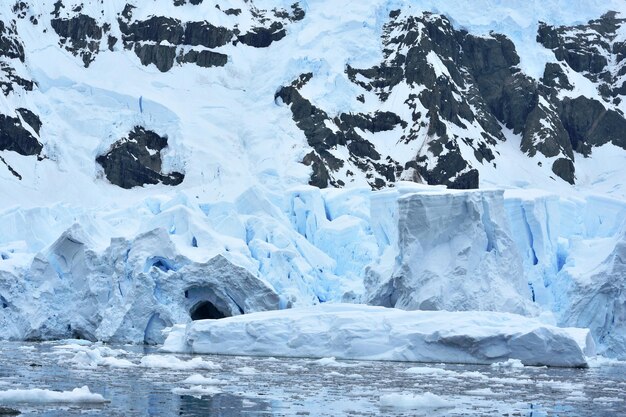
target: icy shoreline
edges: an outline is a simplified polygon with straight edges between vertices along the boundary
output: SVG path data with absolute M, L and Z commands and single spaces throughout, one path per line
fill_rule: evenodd
M 168 330 L 167 338 L 162 349 L 167 352 L 230 355 L 321 358 L 330 357 L 341 359 L 403 361 L 433 363 L 491 364 L 516 358 L 525 365 L 568 367 L 588 367 L 586 356 L 595 355 L 595 345 L 588 329 L 560 328 L 543 324 L 538 320 L 508 313 L 482 312 L 411 311 L 350 304 L 327 304 L 313 307 L 257 313 L 218 320 L 203 320 L 184 325 L 177 325 Z

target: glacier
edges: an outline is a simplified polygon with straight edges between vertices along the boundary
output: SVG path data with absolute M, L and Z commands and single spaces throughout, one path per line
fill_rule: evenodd
M 502 311 L 539 318 L 548 324 L 589 328 L 602 354 L 623 358 L 625 304 L 622 297 L 626 203 L 605 197 L 568 198 L 533 190 L 492 190 L 456 191 L 410 183 L 400 183 L 396 188 L 376 192 L 368 189 L 322 190 L 308 186 L 294 189 L 280 197 L 253 187 L 229 203 L 199 203 L 182 195 L 172 199 L 151 199 L 134 208 L 83 214 L 80 209 L 62 205 L 44 210 L 11 209 L 0 214 L 0 293 L 3 339 L 45 339 L 77 337 L 103 341 L 162 343 L 162 329 L 191 321 L 193 309 L 201 303 L 210 303 L 225 317 L 263 311 L 334 302 L 364 303 L 411 310 Z M 37 221 L 51 225 L 40 235 Z M 25 234 L 19 224 L 33 226 L 31 235 Z M 56 233 L 60 235 L 49 245 L 42 244 Z

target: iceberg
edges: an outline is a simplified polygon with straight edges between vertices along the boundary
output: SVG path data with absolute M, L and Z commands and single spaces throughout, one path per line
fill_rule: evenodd
M 162 350 L 177 353 L 323 358 L 330 357 L 341 359 L 403 361 L 433 363 L 491 364 L 516 359 L 529 366 L 587 367 L 586 355 L 595 354 L 595 346 L 588 329 L 559 328 L 542 323 L 538 320 L 509 313 L 489 312 L 412 311 L 351 304 L 325 304 L 313 307 L 257 313 L 218 320 L 203 320 L 184 325 L 177 325 L 166 331 L 167 337 Z

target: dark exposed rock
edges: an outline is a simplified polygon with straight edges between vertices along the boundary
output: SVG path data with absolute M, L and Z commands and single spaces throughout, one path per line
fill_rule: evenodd
M 176 47 L 172 46 L 148 44 L 143 44 L 137 43 L 135 46 L 134 51 L 141 61 L 142 65 L 147 66 L 154 63 L 161 72 L 167 72 L 172 68 L 176 54 Z
M 167 71 L 173 67 L 174 63 L 194 63 L 203 67 L 224 66 L 228 60 L 226 55 L 213 51 L 201 51 L 187 48 L 201 46 L 212 49 L 224 46 L 232 42 L 260 48 L 266 47 L 286 36 L 285 24 L 304 18 L 304 12 L 297 3 L 293 5 L 291 12 L 273 9 L 274 19 L 270 18 L 270 11 L 256 9 L 250 2 L 251 11 L 255 20 L 258 24 L 245 34 L 241 34 L 236 25 L 234 29 L 216 26 L 206 21 L 182 22 L 178 19 L 162 16 L 153 16 L 146 20 L 132 21 L 132 11 L 134 6 L 127 4 L 117 20 L 123 35 L 122 40 L 125 49 L 132 50 L 136 53 L 143 65 L 155 64 L 160 71 Z M 188 3 L 201 4 L 196 0 L 175 0 L 173 5 L 180 6 Z M 228 9 L 227 14 L 237 16 L 242 12 L 238 9 Z M 181 46 L 186 47 L 179 52 L 177 58 L 177 49 Z
M 566 155 L 571 161 L 574 158 L 573 151 L 568 134 L 563 125 L 556 110 L 545 101 L 543 105 L 539 105 L 535 107 L 528 116 L 521 143 L 521 150 L 530 156 L 534 156 L 538 151 L 547 157 L 554 157 L 560 154 Z
M 187 45 L 197 46 L 201 45 L 210 48 L 214 48 L 226 45 L 233 38 L 233 32 L 227 28 L 215 26 L 205 21 L 201 22 L 189 22 L 185 25 L 184 36 L 184 43 Z
M 560 114 L 565 128 L 568 132 L 573 149 L 585 155 L 589 155 L 592 146 L 599 146 L 610 142 L 626 150 L 626 121 L 623 116 L 613 110 L 607 110 L 603 104 L 596 100 L 581 96 L 574 99 L 566 98 L 562 101 Z
M 130 4 L 126 4 L 123 10 L 120 15 L 124 19 L 125 19 L 127 23 L 132 17 L 132 12 L 136 7 Z M 120 19 L 120 24 L 125 21 L 121 19 Z
M 372 116 L 360 114 L 341 114 L 337 124 L 344 130 L 354 129 L 356 127 L 373 133 L 392 130 L 398 125 L 407 125 L 399 116 L 394 113 L 386 111 L 382 112 L 377 110 Z
M 214 52 L 205 50 L 199 51 L 192 50 L 177 58 L 177 61 L 181 63 L 194 63 L 199 66 L 204 68 L 217 67 L 226 65 L 228 60 L 228 56 L 224 54 Z
M 510 66 L 517 56 L 509 51 L 513 43 L 492 39 L 479 55 L 480 41 L 470 39 L 466 32 L 455 32 L 447 19 L 426 13 L 422 18 L 411 17 L 394 21 L 385 27 L 383 51 L 385 59 L 380 65 L 366 69 L 347 67 L 346 72 L 351 81 L 368 91 L 375 93 L 383 103 L 387 101 L 396 86 L 403 82 L 411 86 L 421 85 L 426 87 L 409 96 L 405 103 L 413 113 L 412 120 L 404 120 L 394 113 L 379 112 L 372 115 L 358 114 L 343 114 L 332 121 L 339 131 L 334 133 L 327 127 L 329 120 L 322 110 L 310 107 L 306 99 L 293 91 L 302 87 L 300 80 L 278 92 L 285 103 L 290 105 L 295 122 L 304 132 L 309 144 L 317 150 L 324 144 L 327 151 L 337 146 L 346 146 L 352 162 L 366 174 L 367 180 L 374 189 L 394 183 L 407 168 L 414 168 L 425 182 L 461 188 L 474 188 L 478 186 L 478 173 L 461 155 L 461 151 L 455 141 L 462 140 L 474 147 L 479 162 L 495 159 L 489 145 L 503 139 L 498 122 L 488 111 L 489 105 L 483 101 L 476 83 L 467 70 L 459 69 L 464 43 L 471 46 L 478 57 L 473 64 L 477 76 L 483 76 L 485 85 L 495 81 L 487 75 L 502 69 L 500 79 L 510 79 L 514 72 Z M 408 143 L 415 140 L 423 140 L 424 134 L 429 136 L 427 150 L 439 159 L 434 165 L 429 158 L 407 155 L 407 159 L 416 158 L 416 164 L 401 163 L 388 157 L 381 163 L 382 156 L 372 144 L 358 134 L 356 128 L 373 133 L 395 129 L 399 126 L 404 130 L 398 137 L 399 142 Z M 449 138 L 448 123 L 463 129 L 476 122 L 483 127 L 484 137 Z M 439 57 L 447 75 L 443 75 L 435 70 L 431 61 L 433 52 Z M 333 177 L 334 170 L 328 166 L 329 177 Z M 492 95 L 500 99 L 501 89 Z M 392 19 L 398 18 L 400 13 L 392 13 Z M 477 116 L 471 108 L 482 110 Z M 422 113 L 418 108 L 426 108 L 427 114 Z
M 19 108 L 15 111 L 17 111 L 25 122 L 33 128 L 37 135 L 39 135 L 42 124 L 38 116 L 31 111 L 27 109 L 23 108 Z
M 4 22 L 0 20 L 0 57 L 14 58 L 24 62 L 25 57 L 23 45 L 20 41 L 14 24 L 7 26 Z
M 618 30 L 626 23 L 626 19 L 621 18 L 614 12 L 609 12 L 599 19 L 590 21 L 585 25 L 553 27 L 541 22 L 538 30 L 537 41 L 547 48 L 553 50 L 557 59 L 568 64 L 572 69 L 594 82 L 599 84 L 598 90 L 606 100 L 626 93 L 626 87 L 620 77 L 626 72 L 625 60 L 626 41 L 616 41 Z M 611 67 L 621 65 L 622 72 L 614 72 Z
M 184 30 L 180 20 L 172 18 L 160 16 L 154 16 L 144 21 L 136 21 L 127 26 L 122 27 L 123 39 L 126 42 L 144 42 L 146 41 L 158 43 L 166 41 L 173 45 L 177 45 L 182 44 L 184 34 Z
M 559 90 L 572 90 L 574 87 L 571 85 L 567 76 L 560 65 L 555 63 L 547 63 L 545 69 L 543 77 L 541 81 L 545 86 L 553 88 Z
M 529 78 L 519 73 L 516 67 L 519 63 L 515 48 L 511 41 L 501 36 L 490 39 L 465 35 L 463 39 L 463 63 L 470 69 L 482 97 L 493 115 L 516 133 L 522 132 L 529 114 L 537 104 L 537 88 Z
M 23 177 L 11 166 L 7 163 L 5 159 L 0 155 L 0 162 L 2 162 L 7 168 L 11 174 L 19 180 L 22 180 Z M 2 303 L 3 308 L 6 308 L 8 305 L 6 303 Z
M 300 21 L 304 19 L 305 17 L 305 12 L 302 8 L 299 3 L 295 3 L 291 5 L 292 12 L 290 17 L 288 18 L 293 22 Z
M 9 408 L 4 407 L 0 407 L 0 416 L 16 416 L 21 414 L 21 412 L 17 410 Z
M 16 1 L 12 8 L 12 12 L 16 15 L 17 18 L 22 19 L 26 17 L 29 6 L 23 1 L 18 1 L 20 0 Z
M 162 166 L 161 151 L 167 147 L 167 137 L 162 137 L 152 131 L 136 126 L 129 136 L 116 142 L 106 154 L 98 156 L 96 160 L 103 168 L 107 179 L 112 183 L 126 189 L 144 185 L 162 183 L 166 185 L 178 185 L 184 180 L 184 174 L 177 172 L 166 174 L 161 172 Z
M 238 35 L 237 38 L 241 43 L 257 48 L 264 48 L 269 46 L 274 42 L 280 40 L 286 36 L 286 32 L 281 22 L 274 22 L 269 28 L 261 27 L 254 28 L 250 31 L 242 35 Z
M 324 188 L 328 187 L 329 183 L 331 182 L 331 178 L 326 167 L 323 161 L 315 152 L 311 152 L 305 156 L 303 160 L 303 164 L 307 166 L 312 166 L 312 172 L 309 184 L 319 188 Z
M 13 151 L 25 156 L 34 155 L 39 155 L 44 147 L 33 134 L 25 127 L 23 123 L 29 124 L 38 136 L 41 125 L 39 118 L 33 113 L 25 109 L 18 109 L 18 113 L 20 113 L 24 122 L 18 117 L 11 117 L 6 115 L 0 114 L 0 151 L 4 150 Z
M 3 73 L 6 78 L 6 82 L 0 78 L 0 88 L 3 92 L 5 96 L 14 91 L 16 86 L 20 86 L 27 91 L 32 91 L 35 85 L 33 81 L 25 79 L 15 74 L 15 70 L 10 66 L 6 63 L 0 62 L 0 73 Z
M 184 5 L 188 3 L 193 5 L 197 5 L 202 4 L 203 0 L 174 0 L 173 4 L 176 6 L 180 6 Z
M 57 0 L 54 4 L 54 9 L 51 14 L 56 18 L 58 18 L 60 14 L 60 10 L 65 7 L 63 4 L 62 0 Z
M 575 168 L 572 160 L 564 158 L 559 158 L 553 163 L 552 167 L 552 171 L 558 176 L 571 184 L 575 184 Z
M 81 57 L 86 68 L 94 60 L 100 46 L 100 41 L 103 35 L 103 28 L 99 26 L 94 18 L 83 14 L 79 14 L 70 18 L 55 18 L 51 20 L 51 25 L 61 39 L 61 45 L 74 54 Z
M 599 101 L 583 97 L 563 99 L 559 92 L 574 90 L 561 63 L 548 63 L 540 83 L 525 75 L 519 69 L 520 60 L 513 43 L 502 35 L 474 36 L 462 30 L 455 30 L 445 17 L 427 13 L 417 16 L 403 15 L 401 11 L 392 11 L 383 31 L 383 61 L 374 67 L 361 69 L 347 65 L 346 73 L 351 82 L 376 96 L 384 104 L 395 94 L 394 103 L 398 104 L 398 91 L 409 89 L 404 102 L 411 114 L 410 121 L 392 113 L 385 114 L 385 119 L 365 114 L 343 114 L 331 119 L 323 110 L 312 105 L 299 91 L 313 75 L 305 74 L 277 94 L 291 109 L 294 120 L 315 152 L 307 156 L 307 163 L 313 167 L 312 184 L 337 185 L 339 168 L 331 167 L 321 151 L 331 154 L 339 147 L 345 147 L 349 155 L 348 162 L 358 168 L 375 189 L 381 183 L 388 186 L 400 177 L 458 188 L 476 188 L 479 184 L 477 164 L 495 163 L 498 143 L 505 140 L 502 125 L 521 136 L 521 150 L 532 157 L 539 153 L 548 158 L 554 158 L 553 173 L 572 184 L 575 179 L 575 152 L 590 154 L 592 147 L 610 142 L 625 148 L 626 122 L 621 114 Z M 587 38 L 577 46 L 578 38 L 570 36 L 567 28 L 552 28 L 542 24 L 538 39 L 577 71 L 585 71 L 585 76 L 608 86 L 605 61 L 599 57 L 610 49 L 617 63 L 626 58 L 626 42 L 614 42 L 613 38 L 623 21 L 609 13 L 601 19 L 574 29 Z M 382 131 L 402 127 L 398 137 L 398 143 L 423 142 L 417 155 L 407 155 L 405 160 L 397 161 L 385 156 L 359 132 L 378 132 L 377 124 L 385 120 Z M 613 95 L 626 89 L 625 84 L 605 88 Z M 365 94 L 358 94 L 354 100 L 365 103 Z M 626 64 L 619 72 L 626 76 Z M 410 169 L 418 175 L 412 177 Z M 587 36 L 593 30 L 595 35 Z
M 313 105 L 299 93 L 298 88 L 303 86 L 310 78 L 312 74 L 303 74 L 289 86 L 283 87 L 276 93 L 276 98 L 289 105 L 296 125 L 303 131 L 308 143 L 315 150 L 304 157 L 303 164 L 312 167 L 313 172 L 311 177 L 310 184 L 322 188 L 329 186 L 342 186 L 346 183 L 333 174 L 344 167 L 344 161 L 333 155 L 332 150 L 339 146 L 345 146 L 350 153 L 350 161 L 362 170 L 370 173 L 366 180 L 374 188 L 382 188 L 386 183 L 395 181 L 397 164 L 394 160 L 382 161 L 382 157 L 373 144 L 362 136 L 357 129 L 374 133 L 393 130 L 398 126 L 406 125 L 401 118 L 390 112 L 376 112 L 372 114 L 341 114 L 331 121 L 327 113 Z M 328 124 L 336 125 L 336 130 L 329 129 Z M 378 178 L 371 174 L 377 173 Z
M 242 10 L 238 8 L 231 8 L 224 10 L 224 12 L 226 15 L 239 16 L 242 12 Z
M 25 60 L 24 47 L 18 35 L 14 21 L 9 26 L 0 20 L 0 88 L 6 97 L 18 87 L 20 87 L 27 91 L 32 91 L 34 87 L 34 82 L 18 75 L 15 67 L 16 63 L 10 61 L 19 60 L 22 64 Z
M 118 40 L 116 37 L 110 35 L 108 36 L 107 45 L 109 50 L 112 51 L 113 51 L 116 44 L 117 44 Z

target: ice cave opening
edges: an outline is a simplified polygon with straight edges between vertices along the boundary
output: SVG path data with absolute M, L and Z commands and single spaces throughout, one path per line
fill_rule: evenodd
M 193 306 L 190 311 L 190 316 L 193 321 L 199 320 L 212 319 L 220 319 L 228 317 L 223 313 L 212 303 L 208 301 L 200 301 Z

